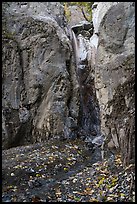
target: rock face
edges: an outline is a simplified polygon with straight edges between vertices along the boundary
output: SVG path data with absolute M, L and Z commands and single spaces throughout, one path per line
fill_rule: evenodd
M 104 16 L 101 14 L 102 19 L 99 19 L 99 26 L 96 27 L 95 32 L 98 32 L 99 38 L 93 41 L 93 36 L 91 41 L 97 49 L 96 55 L 95 70 L 95 84 L 97 96 L 99 102 L 101 119 L 101 131 L 107 137 L 106 143 L 112 141 L 117 149 L 122 153 L 123 159 L 124 164 L 129 163 L 130 159 L 134 159 L 135 149 L 135 85 L 135 21 L 135 11 L 134 2 L 121 2 L 117 3 L 115 4 L 111 4 L 105 12 Z M 101 7 L 101 3 L 100 1 L 96 7 Z M 113 3 L 111 2 L 106 2 L 106 4 Z M 97 21 L 94 23 L 97 24 Z
M 62 28 L 64 28 L 63 21 L 64 15 L 62 6 L 57 2 L 44 2 L 46 3 L 38 2 L 18 3 L 15 2 L 11 3 L 3 3 L 3 69 L 2 73 L 3 87 L 3 97 L 2 101 L 3 111 L 3 139 L 2 137 L 3 148 L 7 148 L 23 144 L 46 140 L 46 139 L 58 136 L 69 137 L 71 132 L 71 126 L 77 126 L 77 122 L 79 111 L 79 96 L 78 85 L 75 72 L 72 53 L 71 42 L 64 32 Z
M 68 5 L 68 9 L 70 12 L 70 16 L 68 20 L 68 23 L 69 27 L 76 26 L 74 25 L 81 23 L 79 22 L 85 21 L 85 19 L 82 13 L 80 8 L 77 6 L 75 5 L 71 6 L 73 5 L 69 6 Z
M 75 61 L 73 48 L 72 36 L 66 24 L 63 6 L 58 2 L 3 2 L 2 27 L 3 64 L 2 79 L 2 137 L 3 149 L 28 143 L 41 142 L 48 139 L 57 138 L 74 138 L 78 135 L 89 135 L 88 141 L 100 147 L 105 138 L 105 149 L 114 147 L 121 152 L 124 164 L 129 163 L 134 157 L 135 153 L 134 149 L 135 141 L 135 92 L 134 88 L 135 80 L 135 13 L 134 2 L 95 2 L 93 11 L 93 25 L 88 23 L 79 23 L 84 20 L 82 16 L 78 17 L 77 12 L 75 19 L 71 19 L 70 24 L 77 34 L 78 46 L 77 55 Z M 97 110 L 95 111 L 95 106 L 97 103 Z M 79 62 L 77 56 L 80 60 Z

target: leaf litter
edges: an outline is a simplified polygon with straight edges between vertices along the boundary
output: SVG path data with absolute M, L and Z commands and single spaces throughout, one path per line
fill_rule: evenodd
M 134 202 L 135 198 L 135 178 L 134 165 L 132 164 L 126 167 L 123 167 L 120 155 L 116 155 L 114 161 L 110 163 L 108 159 L 101 161 L 92 162 L 92 153 L 86 150 L 84 146 L 84 142 L 79 140 L 70 142 L 68 141 L 59 142 L 57 145 L 56 141 L 50 141 L 42 144 L 38 144 L 13 148 L 7 150 L 3 150 L 2 155 L 2 202 Z

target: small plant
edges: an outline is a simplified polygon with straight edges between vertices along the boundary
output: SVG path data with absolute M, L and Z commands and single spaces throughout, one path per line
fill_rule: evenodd
M 64 10 L 66 18 L 68 22 L 70 21 L 71 13 L 71 12 L 68 7 L 68 3 L 66 1 L 64 4 Z
M 84 18 L 86 19 L 84 20 L 91 21 L 92 21 L 92 6 L 94 2 L 65 2 L 63 3 L 64 5 L 65 14 L 68 20 L 70 20 L 71 14 L 71 13 L 68 7 L 71 6 L 75 5 L 79 7 L 82 13 Z

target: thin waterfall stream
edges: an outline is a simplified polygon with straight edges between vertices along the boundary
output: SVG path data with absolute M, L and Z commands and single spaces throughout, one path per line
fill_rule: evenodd
M 80 105 L 79 124 L 80 128 L 79 131 L 80 135 L 82 132 L 82 136 L 89 141 L 91 141 L 96 137 L 100 136 L 100 126 L 99 113 L 99 109 L 96 98 L 94 84 L 94 78 L 93 80 L 90 76 L 89 77 L 91 68 L 89 63 L 88 60 L 88 46 L 87 46 L 89 42 L 80 34 L 77 37 L 73 30 L 72 29 L 72 40 L 75 57 L 76 67 L 77 80 L 78 80 L 80 92 Z

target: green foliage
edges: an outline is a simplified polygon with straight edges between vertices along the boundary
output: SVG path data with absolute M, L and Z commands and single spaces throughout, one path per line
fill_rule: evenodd
M 71 14 L 68 7 L 71 6 L 75 5 L 79 7 L 80 8 L 82 13 L 84 17 L 87 21 L 91 21 L 92 19 L 92 6 L 94 2 L 62 2 L 64 6 L 65 10 L 65 14 L 68 20 L 68 17 L 70 20 L 70 16 Z
M 4 39 L 5 38 L 14 40 L 15 36 L 13 35 L 16 33 L 12 32 L 11 32 L 7 29 L 6 20 L 5 18 L 3 21 L 2 19 L 2 38 Z
M 66 2 L 64 2 L 64 6 L 65 16 L 66 16 L 68 23 L 70 21 L 71 13 L 68 7 L 68 3 Z

